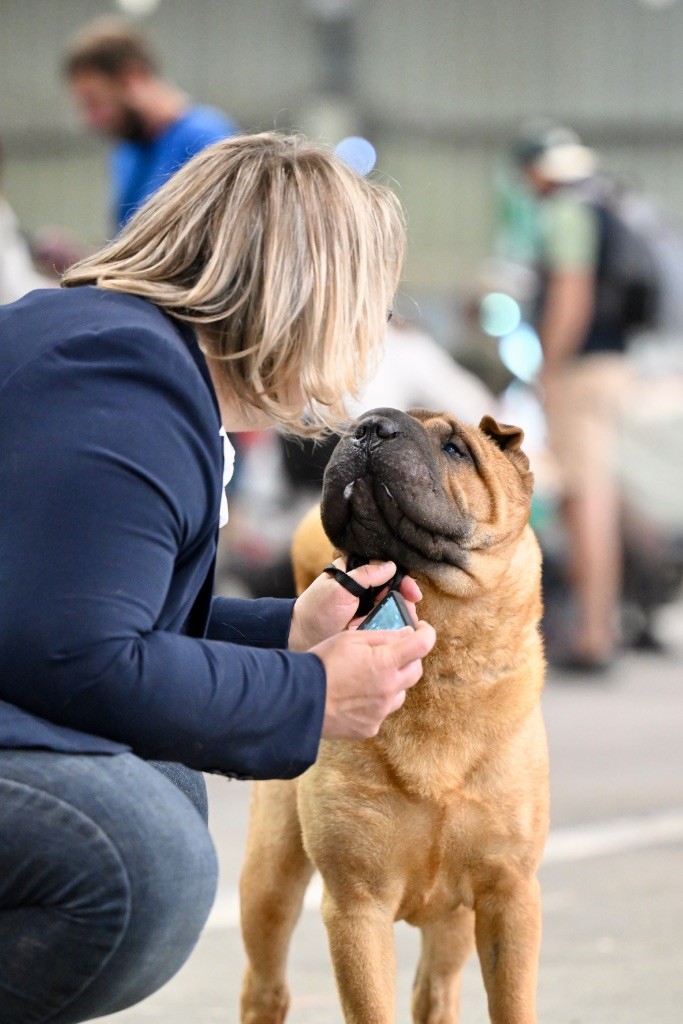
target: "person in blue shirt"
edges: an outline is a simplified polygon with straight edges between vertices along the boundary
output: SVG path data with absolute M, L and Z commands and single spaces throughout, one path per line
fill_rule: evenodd
M 212 595 L 226 458 L 223 431 L 272 426 L 307 437 L 342 425 L 346 394 L 359 392 L 383 342 L 386 317 L 400 272 L 405 232 L 395 196 L 322 148 L 297 138 L 266 134 L 230 138 L 201 151 L 150 198 L 111 243 L 64 274 L 63 288 L 34 292 L 0 311 L 0 1022 L 74 1024 L 118 1011 L 139 1001 L 169 979 L 188 957 L 210 910 L 216 883 L 215 856 L 206 826 L 206 795 L 201 770 L 236 778 L 291 778 L 314 763 L 320 741 L 373 736 L 422 675 L 422 660 L 436 640 L 429 624 L 393 634 L 352 630 L 359 600 L 324 573 L 296 600 L 233 600 Z M 352 575 L 362 587 L 386 585 L 397 566 L 385 562 L 355 569 Z M 413 611 L 421 592 L 409 577 L 400 586 Z
M 161 77 L 158 61 L 147 39 L 123 19 L 102 18 L 84 27 L 73 40 L 64 61 L 64 72 L 75 101 L 88 127 L 117 141 L 111 152 L 112 216 L 116 231 L 124 226 L 136 210 L 180 167 L 206 146 L 238 132 L 237 125 L 220 111 L 208 106 L 193 104 L 181 90 Z

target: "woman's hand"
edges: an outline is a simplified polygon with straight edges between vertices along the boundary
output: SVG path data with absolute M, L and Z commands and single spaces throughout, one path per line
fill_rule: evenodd
M 436 637 L 434 629 L 425 622 L 419 622 L 414 630 L 409 627 L 396 631 L 349 631 L 333 637 L 316 646 L 313 651 L 322 661 L 325 667 L 327 685 L 322 734 L 324 739 L 367 739 L 376 735 L 384 719 L 402 706 L 408 688 L 418 682 L 422 675 L 422 660 L 433 647 Z
M 359 600 L 326 573 L 322 573 L 299 597 L 294 605 L 289 640 L 289 650 L 307 651 L 322 641 L 355 625 Z M 379 587 L 389 582 L 396 572 L 396 565 L 390 561 L 382 563 L 371 563 L 352 570 L 349 575 L 363 587 Z M 411 577 L 405 577 L 398 589 L 406 601 L 413 620 L 417 623 L 415 604 L 422 596 L 419 587 Z M 346 569 L 345 559 L 337 558 L 333 564 L 342 569 Z M 379 598 L 383 597 L 385 593 L 380 593 Z

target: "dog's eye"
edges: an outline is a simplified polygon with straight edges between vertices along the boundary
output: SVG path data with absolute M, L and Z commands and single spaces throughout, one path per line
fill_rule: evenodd
M 447 441 L 442 447 L 442 450 L 451 457 L 458 458 L 469 458 L 469 451 L 463 441 L 458 438 Z

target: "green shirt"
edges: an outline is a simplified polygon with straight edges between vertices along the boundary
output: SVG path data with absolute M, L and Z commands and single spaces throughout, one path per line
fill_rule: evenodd
M 546 200 L 542 205 L 542 229 L 543 261 L 547 269 L 551 272 L 594 270 L 598 259 L 599 231 L 596 214 L 588 205 L 575 197 L 565 194 L 558 194 Z

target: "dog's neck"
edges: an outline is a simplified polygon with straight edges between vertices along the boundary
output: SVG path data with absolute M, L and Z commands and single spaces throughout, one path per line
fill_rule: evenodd
M 386 719 L 376 740 L 378 750 L 399 772 L 407 788 L 434 796 L 462 780 L 509 736 L 518 731 L 537 708 L 543 683 L 542 643 L 538 629 L 542 608 L 540 589 L 540 554 L 536 540 L 530 529 L 521 536 L 510 553 L 506 569 L 494 588 L 466 597 L 446 593 L 426 577 L 418 579 L 424 595 L 418 607 L 420 617 L 432 623 L 437 633 L 437 644 L 424 663 L 424 678 L 408 692 L 403 708 Z M 415 753 L 411 758 L 393 756 L 411 747 Z M 413 766 L 406 775 L 406 764 Z
M 453 587 L 444 588 L 440 581 L 418 574 L 416 578 L 423 592 L 423 598 L 418 607 L 419 615 L 433 625 L 437 633 L 437 655 L 441 646 L 452 652 L 461 650 L 463 658 L 463 682 L 479 682 L 479 656 L 484 658 L 489 679 L 496 675 L 497 660 L 502 654 L 501 671 L 512 659 L 524 658 L 523 631 L 536 634 L 542 611 L 540 576 L 541 569 L 540 552 L 536 538 L 529 527 L 522 534 L 508 549 L 502 561 L 499 554 L 487 553 L 480 556 L 483 564 L 477 575 L 469 578 L 460 589 Z M 474 662 L 473 674 L 467 671 L 467 662 Z

